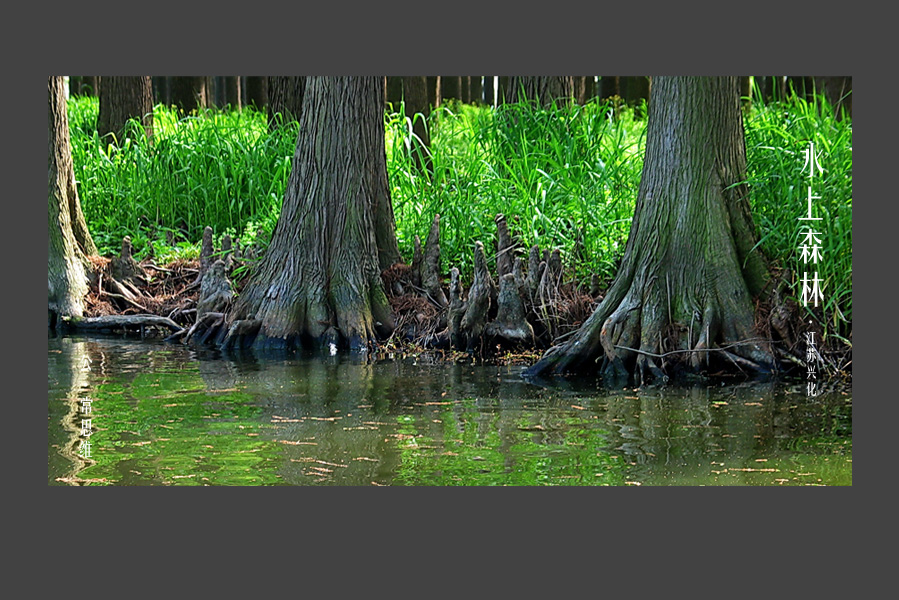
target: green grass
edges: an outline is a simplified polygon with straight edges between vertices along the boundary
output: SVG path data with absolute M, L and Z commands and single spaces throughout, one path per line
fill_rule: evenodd
M 792 272 L 794 285 L 791 289 L 797 298 L 801 293 L 800 280 L 805 272 L 811 279 L 816 271 L 822 282 L 823 304 L 816 309 L 810 305 L 809 310 L 825 327 L 828 334 L 846 337 L 851 332 L 852 308 L 852 120 L 834 118 L 832 107 L 821 96 L 810 102 L 790 96 L 787 100 L 756 109 L 746 118 L 747 174 L 754 218 L 761 235 L 761 248 L 777 265 Z M 800 253 L 808 223 L 812 223 L 822 243 L 822 257 L 817 264 L 804 264 Z M 805 151 L 814 143 L 824 173 L 809 181 L 807 166 L 804 172 Z M 822 217 L 821 222 L 798 221 L 808 215 L 808 186 L 817 198 L 812 201 L 813 217 Z
M 432 174 L 421 174 L 412 155 L 411 125 L 399 105 L 385 115 L 387 165 L 400 249 L 407 261 L 411 260 L 414 236 L 426 237 L 433 215 L 440 213 L 443 272 L 456 265 L 466 278 L 471 276 L 474 242 L 480 240 L 492 260 L 496 213 L 504 213 L 525 254 L 530 245 L 561 249 L 569 274 L 586 283 L 595 272 L 608 284 L 615 275 L 628 236 L 642 169 L 646 122 L 635 110 L 594 100 L 586 106 L 539 107 L 525 104 L 479 107 L 450 102 L 428 117 Z M 96 242 L 104 255 L 118 251 L 123 235 L 130 235 L 139 253 L 153 246 L 157 256 L 187 255 L 198 246 L 204 226 L 211 225 L 217 238 L 226 232 L 246 243 L 268 241 L 279 214 L 298 133 L 296 122 L 269 133 L 265 114 L 254 111 L 210 111 L 188 116 L 158 105 L 154 112 L 154 141 L 148 145 L 133 122 L 130 136 L 117 145 L 96 135 L 97 99 L 82 97 L 69 100 L 74 165 L 83 208 Z M 824 306 L 813 312 L 830 334 L 849 337 L 852 313 L 852 121 L 836 119 L 823 99 L 809 102 L 794 97 L 766 105 L 756 99 L 745 120 L 750 199 L 763 250 L 778 266 L 792 270 L 795 280 L 808 270 L 800 258 L 808 179 L 802 174 L 803 152 L 811 140 L 820 151 L 824 173 L 813 181 L 815 216 L 822 216 L 823 259 L 816 266 L 823 285 Z M 163 243 L 167 230 L 175 235 L 176 247 Z M 584 250 L 575 262 L 575 243 L 581 237 Z
M 177 240 L 197 244 L 206 225 L 212 226 L 217 237 L 227 232 L 249 243 L 259 231 L 270 233 L 277 219 L 296 143 L 298 128 L 295 123 L 269 133 L 265 115 L 250 109 L 239 111 L 207 111 L 199 115 L 186 115 L 160 105 L 154 108 L 154 135 L 152 144 L 145 143 L 137 122 L 131 122 L 131 134 L 117 144 L 110 138 L 100 139 L 96 130 L 98 103 L 96 98 L 79 97 L 69 102 L 73 158 L 83 209 L 92 234 L 102 253 L 114 252 L 119 248 L 123 235 L 131 235 L 136 251 L 145 251 L 151 241 L 165 240 L 165 231 L 171 231 Z
M 453 103 L 431 114 L 430 123 L 433 175 L 420 174 L 410 154 L 411 126 L 401 111 L 387 119 L 388 172 L 397 224 L 397 236 L 403 256 L 411 256 L 415 234 L 424 238 L 434 214 L 441 214 L 441 246 L 444 270 L 456 265 L 465 275 L 472 271 L 474 241 L 483 241 L 489 259 L 493 257 L 496 232 L 494 216 L 505 213 L 511 231 L 522 242 L 524 257 L 530 245 L 537 244 L 543 249 L 558 247 L 570 259 L 579 230 L 583 229 L 586 261 L 568 265 L 582 279 L 594 271 L 607 278 L 613 278 L 629 229 L 641 172 L 645 123 L 634 120 L 632 111 L 626 109 L 614 120 L 609 105 L 603 103 L 547 109 L 525 104 L 503 105 L 497 111 Z

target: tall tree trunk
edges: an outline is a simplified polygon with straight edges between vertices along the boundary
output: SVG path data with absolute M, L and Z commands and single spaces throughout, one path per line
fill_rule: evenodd
M 55 325 L 59 316 L 82 316 L 84 311 L 84 299 L 88 291 L 88 282 L 92 269 L 87 257 L 97 255 L 97 250 L 88 230 L 81 208 L 76 186 L 71 151 L 63 78 L 51 76 L 48 80 L 48 205 L 49 227 L 48 272 L 48 309 L 49 323 Z
M 651 81 L 649 77 L 643 76 L 629 76 L 627 77 L 619 77 L 619 81 L 621 96 L 629 106 L 637 107 L 641 106 L 644 102 L 648 103 L 650 99 Z
M 621 98 L 620 80 L 620 76 L 601 76 L 599 84 L 600 90 L 599 97 L 603 100 L 617 96 Z
M 756 76 L 755 79 L 758 85 L 762 99 L 767 102 L 784 100 L 787 94 L 786 81 L 783 76 Z
M 484 76 L 484 87 L 483 94 L 485 105 L 492 106 L 496 103 L 495 86 L 495 81 L 494 76 Z
M 430 141 L 427 120 L 430 113 L 427 94 L 427 85 L 426 78 L 422 76 L 413 76 L 409 77 L 402 77 L 402 95 L 404 100 L 405 116 L 412 121 L 413 143 L 413 155 L 417 165 L 422 171 L 431 169 L 430 153 L 429 155 Z
M 226 103 L 225 99 L 224 80 L 224 76 L 212 76 L 207 79 L 207 86 L 209 91 L 210 103 L 212 105 L 219 109 L 224 109 Z
M 386 78 L 385 95 L 385 102 L 389 105 L 393 105 L 394 110 L 398 110 L 399 104 L 403 98 L 404 83 L 405 77 L 400 77 L 388 76 Z
M 70 94 L 73 96 L 98 96 L 99 92 L 99 76 L 76 76 L 74 77 L 70 77 Z
M 178 107 L 186 113 L 209 107 L 209 93 L 206 76 L 177 76 L 172 78 L 171 85 L 172 104 Z
M 431 77 L 426 77 L 428 89 L 428 101 L 431 107 L 435 109 L 439 107 L 442 99 L 441 90 L 441 80 L 440 76 L 433 76 Z
M 440 76 L 441 96 L 441 101 L 452 99 L 461 100 L 462 98 L 462 85 L 461 76 Z
M 505 103 L 509 93 L 510 83 L 512 77 L 506 76 L 498 76 L 498 104 Z
M 583 76 L 577 76 L 573 78 L 574 86 L 574 99 L 576 103 L 582 106 L 587 102 L 587 77 Z
M 241 78 L 238 76 L 224 76 L 225 92 L 225 100 L 232 110 L 239 110 L 242 108 L 241 93 Z
M 470 76 L 470 103 L 478 105 L 483 104 L 483 93 L 482 76 Z
M 71 76 L 69 79 L 69 92 L 70 96 L 97 96 L 98 88 L 98 77 L 94 76 Z
M 387 336 L 393 329 L 392 315 L 380 275 L 381 267 L 399 259 L 387 178 L 383 121 L 384 105 L 384 81 L 382 77 L 308 77 L 300 123 L 301 129 L 281 213 L 266 254 L 235 306 L 230 321 L 254 318 L 260 323 L 256 346 L 294 347 L 303 343 L 345 345 L 362 349 L 378 335 Z
M 151 77 L 147 76 L 103 76 L 99 104 L 98 131 L 101 136 L 113 133 L 118 141 L 122 139 L 126 123 L 132 118 L 140 120 L 144 127 L 147 138 L 152 140 L 153 130 L 153 98 Z
M 276 76 L 268 78 L 269 124 L 271 130 L 280 124 L 298 121 L 302 113 L 306 77 L 294 76 Z
M 841 118 L 843 110 L 851 119 L 852 111 L 852 78 L 848 76 L 816 76 L 812 78 L 812 83 L 815 93 L 824 95 L 833 108 L 837 118 Z
M 753 296 L 760 293 L 767 279 L 767 266 L 755 246 L 757 238 L 749 207 L 745 176 L 745 145 L 737 77 L 660 77 L 653 81 L 644 165 L 634 218 L 619 273 L 603 301 L 572 339 L 550 350 L 531 370 L 533 374 L 595 369 L 597 356 L 604 358 L 606 366 L 616 372 L 639 371 L 642 377 L 647 370 L 658 376 L 661 369 L 687 357 L 693 370 L 707 364 L 711 348 L 733 344 L 729 351 L 768 369 L 773 363 L 771 348 L 755 333 Z M 659 354 L 680 351 L 661 360 Z
M 151 78 L 153 89 L 154 103 L 160 103 L 165 106 L 171 106 L 171 96 L 170 89 L 171 77 L 165 76 L 152 76 Z
M 269 103 L 268 92 L 268 77 L 249 76 L 246 77 L 247 85 L 247 106 L 253 106 L 260 111 L 265 110 Z
M 747 76 L 738 77 L 739 79 L 741 102 L 744 107 L 748 109 L 751 105 L 752 98 L 751 77 Z
M 574 96 L 574 77 L 568 76 L 557 77 L 553 76 L 518 76 L 510 78 L 509 86 L 506 95 L 506 103 L 514 103 L 521 99 L 535 101 L 542 106 L 547 107 L 554 103 L 570 102 Z

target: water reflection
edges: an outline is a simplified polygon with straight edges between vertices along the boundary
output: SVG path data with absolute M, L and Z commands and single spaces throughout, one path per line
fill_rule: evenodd
M 565 379 L 541 387 L 519 377 L 521 368 L 437 363 L 426 358 L 375 360 L 338 356 L 297 358 L 251 355 L 236 357 L 155 342 L 97 338 L 50 338 L 48 359 L 49 421 L 48 471 L 50 484 L 171 485 L 175 484 L 268 485 L 731 485 L 851 484 L 851 389 L 836 390 L 809 400 L 801 388 L 773 382 L 759 384 L 604 390 L 593 380 Z M 77 456 L 80 433 L 77 399 L 94 398 L 93 458 L 89 461 Z

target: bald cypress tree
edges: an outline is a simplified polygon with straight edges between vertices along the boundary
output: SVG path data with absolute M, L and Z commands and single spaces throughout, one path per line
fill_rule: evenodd
M 76 186 L 72 158 L 63 77 L 51 76 L 48 80 L 48 173 L 49 177 L 48 204 L 49 229 L 48 272 L 48 320 L 50 325 L 57 326 L 61 317 L 82 317 L 85 308 L 84 299 L 88 292 L 88 282 L 93 268 L 87 257 L 97 254 L 97 250 L 88 230 L 81 208 Z
M 764 370 L 774 364 L 771 348 L 754 332 L 754 300 L 762 291 L 768 276 L 766 263 L 756 247 L 757 237 L 744 184 L 746 161 L 738 77 L 653 77 L 643 172 L 631 229 L 619 273 L 601 304 L 571 339 L 549 350 L 529 373 L 540 374 L 597 370 L 600 364 L 613 372 L 661 375 L 664 367 L 680 363 L 699 371 L 710 359 L 711 349 L 727 347 L 729 352 Z
M 384 108 L 384 77 L 308 77 L 306 84 L 297 146 L 280 217 L 263 260 L 237 302 L 229 321 L 253 322 L 253 343 L 258 347 L 285 347 L 335 345 L 359 349 L 393 330 L 393 321 L 380 272 L 400 259 L 387 179 L 383 120 Z

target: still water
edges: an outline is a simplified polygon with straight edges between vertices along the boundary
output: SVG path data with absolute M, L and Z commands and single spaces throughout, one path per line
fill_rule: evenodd
M 852 387 L 833 384 L 820 397 L 809 398 L 803 381 L 604 390 L 596 381 L 563 379 L 538 386 L 519 377 L 523 367 L 441 363 L 427 358 L 366 361 L 350 357 L 224 357 L 162 342 L 105 337 L 50 337 L 48 341 L 48 484 L 53 485 L 769 485 L 852 485 Z

